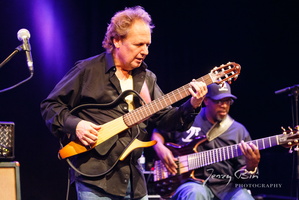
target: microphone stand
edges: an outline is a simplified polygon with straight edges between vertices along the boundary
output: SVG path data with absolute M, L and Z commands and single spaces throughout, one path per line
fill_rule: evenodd
M 21 45 L 17 47 L 16 48 L 4 61 L 0 64 L 0 68 L 2 68 L 7 62 L 11 60 L 11 58 L 17 54 L 19 52 L 24 50 L 23 47 L 23 45 Z M 18 86 L 26 82 L 32 78 L 33 77 L 33 73 L 30 73 L 30 76 L 26 79 L 8 88 L 1 90 L 0 89 L 0 93 L 10 90 L 17 87 Z
M 4 61 L 0 64 L 0 68 L 4 66 L 9 60 L 19 52 L 23 50 L 22 45 L 18 46 Z
M 298 104 L 299 88 L 299 84 L 279 90 L 275 91 L 275 94 L 281 94 L 279 93 L 289 92 L 288 96 L 293 96 L 293 98 L 291 100 L 292 119 L 293 123 L 293 127 L 299 125 L 298 122 L 299 115 L 298 114 Z M 295 157 L 294 160 L 294 176 L 293 176 L 295 180 L 294 181 L 295 187 L 294 185 L 295 191 L 294 191 L 296 199 L 299 199 L 299 190 L 298 192 L 299 184 L 299 151 L 296 151 Z

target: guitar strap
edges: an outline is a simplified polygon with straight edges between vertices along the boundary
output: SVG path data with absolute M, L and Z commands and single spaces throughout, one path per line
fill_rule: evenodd
M 210 141 L 211 141 L 219 136 L 223 133 L 231 126 L 234 121 L 228 114 L 223 120 L 214 124 L 206 134 L 207 140 Z

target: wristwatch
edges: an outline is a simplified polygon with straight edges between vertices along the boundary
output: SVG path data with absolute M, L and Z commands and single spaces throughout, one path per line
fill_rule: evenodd
M 245 167 L 245 173 L 248 174 L 253 174 L 251 175 L 256 174 L 257 170 L 257 167 L 255 167 L 253 171 L 248 171 Z

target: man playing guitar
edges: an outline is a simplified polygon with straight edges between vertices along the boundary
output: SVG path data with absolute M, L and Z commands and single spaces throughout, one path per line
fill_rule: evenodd
M 178 145 L 186 146 L 200 136 L 206 136 L 208 140 L 197 146 L 191 146 L 190 149 L 195 148 L 198 152 L 241 143 L 239 145 L 243 155 L 238 157 L 211 164 L 201 168 L 197 169 L 179 185 L 175 191 L 167 193 L 164 188 L 174 188 L 173 186 L 162 188 L 166 197 L 172 196 L 172 199 L 209 200 L 222 200 L 233 199 L 252 200 L 254 199 L 245 188 L 238 187 L 236 183 L 249 180 L 243 180 L 257 177 L 257 169 L 260 159 L 259 149 L 252 143 L 244 143 L 250 141 L 251 137 L 245 127 L 231 118 L 228 114 L 232 103 L 236 96 L 232 95 L 229 83 L 223 84 L 212 84 L 208 86 L 208 92 L 204 101 L 205 106 L 196 117 L 194 122 L 189 130 L 182 132 L 166 132 L 161 130 L 155 129 L 151 139 L 158 141 L 154 148 L 159 158 L 169 172 L 174 175 L 178 173 L 181 169 L 178 165 L 178 159 L 170 149 L 165 146 L 165 142 L 172 142 Z M 184 150 L 177 147 L 177 153 Z

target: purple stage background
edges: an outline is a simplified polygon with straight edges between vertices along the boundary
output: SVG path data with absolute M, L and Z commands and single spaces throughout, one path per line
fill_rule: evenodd
M 299 34 L 299 2 L 294 0 L 274 1 L 177 1 L 142 1 L 116 0 L 112 1 L 44 0 L 25 1 L 21 0 L 0 0 L 0 36 L 0 57 L 1 63 L 21 43 L 17 38 L 18 29 L 27 28 L 31 34 L 30 40 L 35 71 L 33 78 L 27 82 L 14 89 L 0 94 L 0 121 L 11 121 L 15 123 L 15 160 L 20 161 L 21 192 L 23 200 L 65 200 L 67 181 L 67 166 L 65 162 L 58 159 L 57 154 L 59 147 L 57 140 L 49 132 L 40 115 L 39 104 L 49 93 L 55 85 L 77 60 L 93 56 L 103 51 L 101 43 L 110 19 L 115 12 L 129 6 L 141 5 L 150 13 L 156 27 L 153 32 L 149 55 L 146 60 L 150 70 L 156 73 L 160 87 L 167 93 L 187 83 L 208 73 L 214 67 L 231 61 L 239 63 L 242 67 L 241 75 L 231 86 L 234 94 L 238 97 L 231 109 L 231 116 L 246 126 L 254 139 L 280 134 L 280 127 L 294 127 L 292 108 L 293 97 L 287 92 L 276 96 L 274 92 L 280 89 L 299 84 L 298 76 Z M 286 196 L 295 196 L 298 189 L 295 185 L 296 154 L 289 154 L 288 149 L 278 146 L 263 151 L 259 178 L 251 189 L 253 195 L 266 194 Z M 20 52 L 0 70 L 0 90 L 11 86 L 27 78 L 29 75 L 24 52 Z M 278 186 L 266 187 L 270 184 L 282 184 Z M 151 161 L 151 155 L 146 161 Z M 74 193 L 73 187 L 70 194 Z M 262 186 L 256 184 L 267 184 Z

